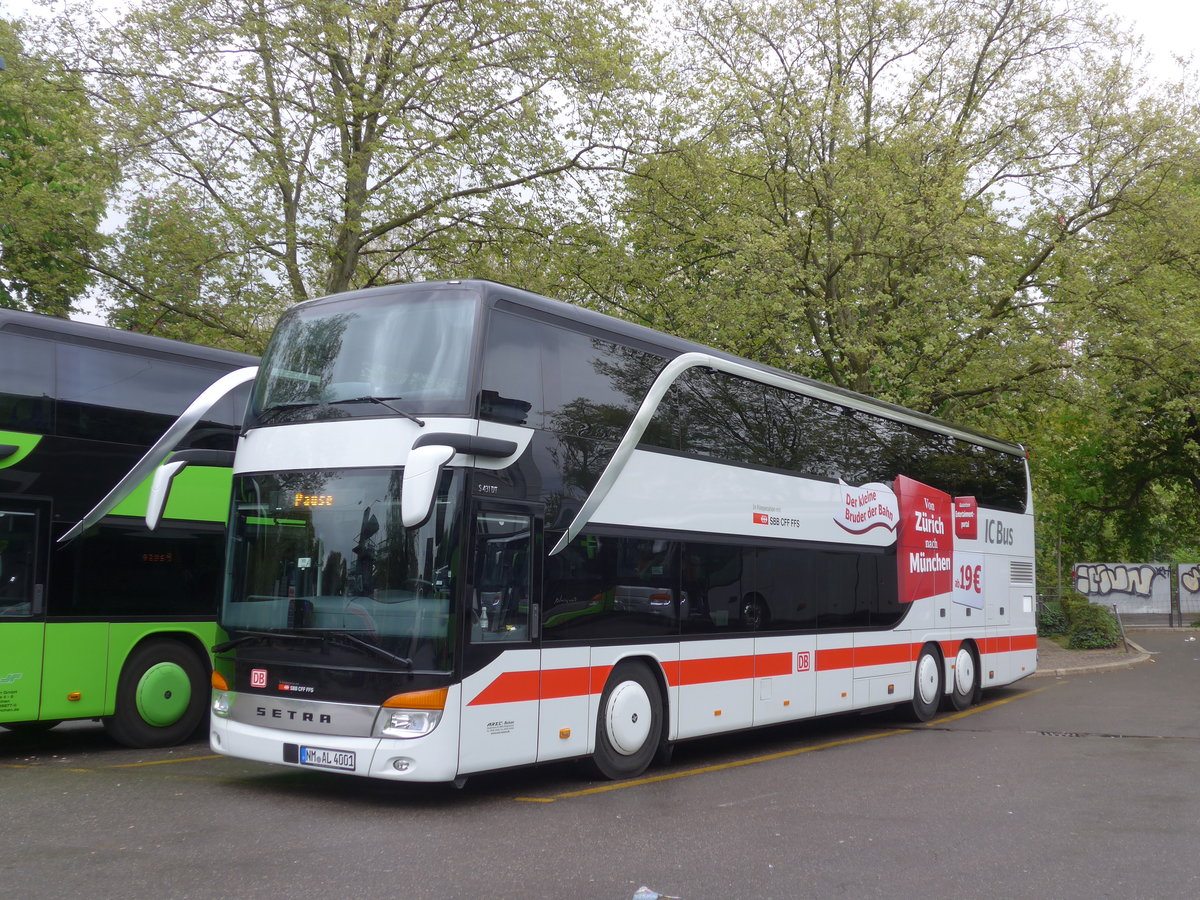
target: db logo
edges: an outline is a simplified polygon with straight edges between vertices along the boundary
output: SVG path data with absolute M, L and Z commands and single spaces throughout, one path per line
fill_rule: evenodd
M 797 668 L 796 669 L 797 672 L 806 672 L 811 670 L 811 656 L 809 651 L 797 652 L 796 664 Z
M 267 670 L 263 669 L 252 669 L 250 679 L 251 687 L 258 688 L 266 688 L 268 679 Z

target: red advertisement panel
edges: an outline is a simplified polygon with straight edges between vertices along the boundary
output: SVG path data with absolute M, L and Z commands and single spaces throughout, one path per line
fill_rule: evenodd
M 899 600 L 903 603 L 910 603 L 923 598 L 951 592 L 953 588 L 953 503 L 949 495 L 905 476 L 900 476 L 894 481 L 900 516 L 900 524 L 897 547 Z
M 954 498 L 954 520 L 955 526 L 954 533 L 955 539 L 963 539 L 976 540 L 978 535 L 978 508 L 976 498 L 972 496 L 961 496 Z

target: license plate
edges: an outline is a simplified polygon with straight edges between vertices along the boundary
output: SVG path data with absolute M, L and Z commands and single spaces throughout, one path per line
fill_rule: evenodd
M 315 747 L 300 746 L 299 751 L 299 761 L 301 765 L 351 771 L 355 770 L 355 752 Z

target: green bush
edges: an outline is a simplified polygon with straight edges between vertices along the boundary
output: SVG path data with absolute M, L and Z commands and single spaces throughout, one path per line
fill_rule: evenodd
M 1068 648 L 1073 649 L 1100 649 L 1118 647 L 1121 643 L 1121 634 L 1119 625 L 1113 613 L 1107 608 L 1089 603 L 1082 599 L 1064 603 L 1067 622 Z
M 1045 601 L 1039 605 L 1037 620 L 1037 631 L 1039 635 L 1046 636 L 1061 635 L 1066 633 L 1068 628 L 1068 620 L 1062 602 L 1056 601 Z

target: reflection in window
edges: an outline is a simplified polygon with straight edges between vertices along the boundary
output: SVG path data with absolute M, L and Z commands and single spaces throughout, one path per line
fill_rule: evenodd
M 672 541 L 612 537 L 584 534 L 560 553 L 548 558 L 546 565 L 543 616 L 544 636 L 548 639 L 583 639 L 622 638 L 671 634 L 677 632 L 678 545 Z M 560 535 L 547 534 L 547 546 L 554 546 Z
M 369 403 L 345 404 L 368 397 L 410 401 L 422 410 L 438 403 L 465 404 L 478 296 L 470 291 L 418 291 L 397 293 L 372 301 L 351 304 L 329 300 L 294 310 L 278 326 L 263 361 L 263 373 L 253 401 L 255 416 L 268 411 L 307 410 L 303 418 L 339 418 L 357 414 L 381 415 L 380 407 Z
M 32 615 L 36 577 L 35 571 L 37 518 L 34 513 L 0 510 L 0 617 L 22 617 Z
M 211 618 L 217 610 L 223 572 L 224 530 L 220 525 L 185 527 L 166 522 L 153 532 L 148 532 L 139 522 L 126 524 L 106 521 L 54 553 L 53 590 L 49 602 L 51 615 L 84 615 L 110 617 L 137 616 L 161 618 Z
M 417 528 L 404 528 L 401 516 L 402 470 L 366 470 L 327 471 L 316 470 L 241 476 L 234 479 L 234 514 L 231 538 L 230 581 L 220 617 L 226 629 L 313 633 L 348 632 L 397 656 L 412 659 L 416 668 L 444 670 L 450 666 L 454 635 L 451 602 L 456 582 L 457 526 L 462 480 L 460 472 L 445 471 L 430 519 Z
M 877 415 L 712 370 L 699 368 L 686 371 L 667 393 L 642 441 L 646 444 L 702 457 L 794 472 L 812 478 L 856 484 L 891 481 L 902 473 L 953 495 L 975 496 L 981 505 L 1023 512 L 1026 496 L 1024 464 L 1022 458 Z
M 476 517 L 473 573 L 472 616 L 472 641 L 528 641 L 531 591 L 531 519 L 527 516 L 498 513 L 484 513 Z
M 53 427 L 54 363 L 54 344 L 46 341 L 0 333 L 0 428 L 39 434 L 50 433 Z

